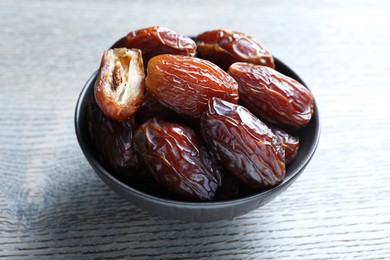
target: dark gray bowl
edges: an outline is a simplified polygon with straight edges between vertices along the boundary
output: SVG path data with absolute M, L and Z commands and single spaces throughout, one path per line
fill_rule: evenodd
M 287 166 L 286 171 L 286 177 L 281 183 L 274 187 L 243 198 L 214 202 L 186 202 L 167 199 L 158 197 L 148 194 L 126 184 L 118 179 L 105 168 L 95 155 L 92 143 L 90 139 L 86 117 L 86 109 L 89 98 L 93 95 L 93 89 L 97 74 L 96 71 L 86 83 L 80 95 L 76 106 L 75 117 L 75 129 L 79 144 L 86 158 L 99 177 L 112 189 L 121 196 L 129 201 L 136 206 L 157 215 L 169 218 L 188 221 L 207 222 L 233 218 L 246 213 L 259 207 L 267 203 L 284 191 L 298 178 L 308 164 L 314 154 L 318 144 L 320 135 L 320 129 L 318 109 L 316 103 L 314 105 L 315 112 L 313 117 L 309 124 L 296 132 L 300 139 L 300 148 L 296 157 L 292 163 Z M 275 57 L 276 69 L 280 72 L 293 78 L 305 85 L 298 75 L 282 62 Z

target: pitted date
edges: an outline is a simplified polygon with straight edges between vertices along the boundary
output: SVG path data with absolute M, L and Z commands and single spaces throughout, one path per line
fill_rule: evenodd
M 253 38 L 243 33 L 237 32 L 233 32 L 226 30 L 213 30 L 211 31 L 207 31 L 198 35 L 195 40 L 197 44 L 198 57 L 209 60 L 221 67 L 222 69 L 227 70 L 232 63 L 237 62 L 247 62 L 255 64 L 268 66 L 272 68 L 275 67 L 273 58 L 269 51 L 257 41 Z
M 101 160 L 105 162 L 111 169 L 118 173 L 129 174 L 138 166 L 138 161 L 137 156 L 133 148 L 133 136 L 135 129 L 135 125 L 134 120 L 131 119 L 120 122 L 111 119 L 104 115 L 103 113 L 97 105 L 93 97 L 89 102 L 87 108 L 87 117 L 90 135 L 93 143 L 97 150 Z
M 116 42 L 111 48 L 118 48 L 122 47 L 131 48 L 136 48 L 142 50 L 142 53 L 145 66 L 151 58 L 158 55 L 163 54 L 175 54 L 191 56 L 195 56 L 196 50 L 196 43 L 192 39 L 188 37 L 178 33 L 170 29 L 158 26 L 153 26 L 129 32 L 128 34 Z
M 242 106 L 230 103 L 214 97 L 209 103 L 208 108 L 202 116 L 201 121 L 201 132 L 204 139 L 224 168 L 234 175 L 247 185 L 254 188 L 265 188 L 273 186 L 283 180 L 285 173 L 284 153 L 280 141 L 266 125 L 257 118 L 248 110 Z
M 148 64 L 146 83 L 145 81 L 147 91 L 151 94 L 163 105 L 188 118 L 195 119 L 199 118 L 207 106 L 207 102 L 213 97 L 218 97 L 233 103 L 238 103 L 238 86 L 234 79 L 228 74 L 217 66 L 208 61 L 197 58 L 179 55 L 171 55 L 167 54 L 157 56 L 151 59 Z
M 297 154 L 299 149 L 299 144 L 300 144 L 298 136 L 294 136 L 288 133 L 280 128 L 271 126 L 272 127 L 270 127 L 273 133 L 278 137 L 281 142 L 281 145 L 285 152 L 285 163 L 287 164 L 293 161 Z
M 212 200 L 217 190 L 221 183 L 220 169 L 206 147 L 197 136 L 194 131 L 180 124 L 167 122 L 157 118 L 152 118 L 143 124 L 136 130 L 134 138 L 134 145 L 136 150 L 147 167 L 154 177 L 159 183 L 185 200 L 202 201 Z
M 297 81 L 280 73 L 275 70 L 265 66 L 255 65 L 247 63 L 233 63 L 227 72 L 238 82 L 240 98 L 244 105 L 256 115 L 278 125 L 299 128 L 305 126 L 310 120 L 312 116 L 314 107 L 314 99 L 310 91 Z
M 96 81 L 94 87 L 94 93 L 96 102 L 105 115 L 112 119 L 119 121 L 123 121 L 132 117 L 142 103 L 144 92 L 145 75 L 141 51 L 137 49 L 131 49 L 122 48 L 118 49 L 108 50 L 104 52 Z

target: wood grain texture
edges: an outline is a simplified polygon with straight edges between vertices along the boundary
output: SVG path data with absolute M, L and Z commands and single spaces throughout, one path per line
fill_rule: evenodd
M 47 258 L 110 259 L 127 258 L 148 259 L 152 258 L 201 259 L 390 259 L 390 130 L 389 101 L 390 63 L 389 2 L 368 0 L 274 1 L 162 1 L 50 1 L 37 0 L 25 1 L 2 0 L 0 4 L 0 250 L 0 258 L 20 259 Z M 293 68 L 312 89 L 319 106 L 322 128 L 320 145 L 311 163 L 296 183 L 280 196 L 265 206 L 233 220 L 202 224 L 163 219 L 138 209 L 116 195 L 95 175 L 82 154 L 75 137 L 73 123 L 74 109 L 78 95 L 85 82 L 97 68 L 103 50 L 128 31 L 156 24 L 166 26 L 191 36 L 210 28 L 227 28 L 245 32 L 261 40 L 275 55 Z

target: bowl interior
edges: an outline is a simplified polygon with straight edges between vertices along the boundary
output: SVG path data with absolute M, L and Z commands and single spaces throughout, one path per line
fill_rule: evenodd
M 89 135 L 86 109 L 89 100 L 93 95 L 93 89 L 97 74 L 96 71 L 86 83 L 80 95 L 76 106 L 75 117 L 75 125 L 76 135 L 81 148 L 86 158 L 94 170 L 102 180 L 116 192 L 124 198 L 129 200 L 138 206 L 154 213 L 169 217 L 186 220 L 204 221 L 217 220 L 237 216 L 266 203 L 288 187 L 301 173 L 311 159 L 315 151 L 319 141 L 320 133 L 320 128 L 318 110 L 316 103 L 314 103 L 314 114 L 311 120 L 307 126 L 294 132 L 300 139 L 300 146 L 297 156 L 291 163 L 286 166 L 286 176 L 284 180 L 276 186 L 266 190 L 258 191 L 247 196 L 224 201 L 206 202 L 187 202 L 164 198 L 141 189 L 129 182 L 111 173 L 105 165 L 99 160 Z M 300 77 L 280 60 L 275 57 L 276 70 L 295 79 L 307 87 Z M 203 214 L 194 214 L 194 210 L 202 210 L 210 216 L 206 217 Z M 164 211 L 168 208 L 174 209 L 171 213 Z M 226 212 L 220 212 L 222 207 Z M 185 210 L 178 213 L 181 209 Z

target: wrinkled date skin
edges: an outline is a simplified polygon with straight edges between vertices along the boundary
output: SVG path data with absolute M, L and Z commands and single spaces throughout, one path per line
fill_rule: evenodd
M 105 51 L 102 58 L 98 76 L 97 77 L 94 88 L 94 93 L 96 101 L 98 105 L 105 115 L 112 119 L 119 121 L 123 121 L 132 117 L 142 103 L 144 92 L 145 75 L 141 51 L 137 49 L 131 49 L 121 48 L 119 49 L 113 49 Z
M 147 76 L 145 84 L 147 91 L 155 97 L 161 104 L 190 119 L 196 119 L 200 117 L 207 106 L 208 101 L 213 97 L 218 97 L 233 103 L 238 103 L 238 87 L 237 83 L 231 76 L 214 64 L 208 61 L 192 57 L 177 55 L 168 55 L 160 55 L 153 58 L 149 61 L 147 69 Z
M 244 107 L 221 100 L 217 98 L 213 98 L 210 102 L 207 110 L 203 115 L 201 119 L 201 132 L 204 139 L 224 168 L 243 182 L 249 186 L 255 188 L 267 188 L 275 185 L 284 179 L 285 173 L 284 152 L 281 146 L 280 140 L 276 137 L 268 127 Z
M 89 102 L 87 108 L 87 118 L 91 139 L 97 150 L 101 160 L 105 162 L 111 169 L 118 173 L 123 173 L 127 175 L 131 173 L 133 169 L 137 167 L 138 162 L 136 153 L 133 148 L 133 136 L 135 129 L 135 123 L 132 119 L 120 122 L 111 119 L 104 115 L 97 105 L 93 97 Z
M 232 63 L 237 62 L 247 62 L 255 64 L 268 66 L 272 68 L 275 68 L 273 57 L 268 50 L 253 38 L 243 33 L 237 32 L 231 32 L 227 30 L 211 30 L 198 35 L 195 39 L 197 46 L 198 57 L 209 60 L 221 67 L 222 69 L 227 70 Z
M 278 137 L 281 142 L 281 145 L 285 152 L 285 163 L 287 164 L 291 162 L 296 156 L 298 152 L 300 141 L 299 143 L 299 138 L 296 136 L 294 136 L 279 128 L 275 127 L 270 127 L 273 133 Z
M 172 192 L 176 194 L 185 200 L 198 201 L 207 201 L 212 200 L 217 190 L 221 183 L 221 178 L 218 166 L 205 146 L 196 135 L 194 131 L 180 124 L 167 122 L 157 118 L 152 118 L 140 126 L 135 132 L 134 141 L 135 148 L 143 161 L 158 182 Z
M 297 81 L 274 70 L 268 67 L 244 63 L 235 63 L 230 66 L 228 73 L 239 83 L 239 88 L 240 100 L 256 115 L 278 125 L 296 128 L 304 127 L 311 119 L 314 110 L 314 99 L 310 91 Z
M 197 46 L 195 42 L 190 38 L 174 31 L 170 29 L 158 26 L 152 26 L 154 27 L 149 27 L 130 32 L 125 36 L 116 42 L 111 48 L 118 48 L 122 47 L 131 48 L 136 48 L 142 50 L 143 59 L 145 64 L 146 65 L 151 58 L 158 55 L 163 54 L 176 54 L 190 56 L 195 56 Z

